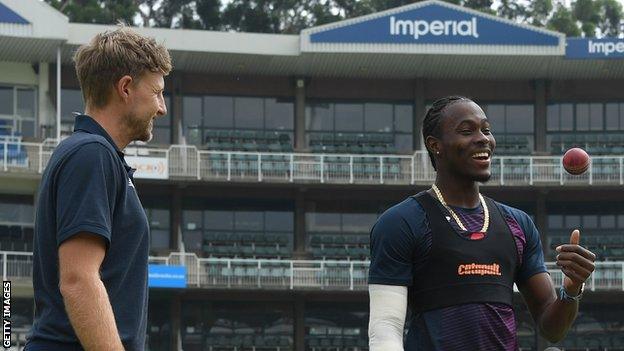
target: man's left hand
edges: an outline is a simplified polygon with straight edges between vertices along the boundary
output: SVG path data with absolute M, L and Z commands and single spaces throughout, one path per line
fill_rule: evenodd
M 570 240 L 570 244 L 564 244 L 557 247 L 556 250 L 558 252 L 556 264 L 561 267 L 562 271 L 565 275 L 563 286 L 567 293 L 573 296 L 578 295 L 582 285 L 589 277 L 595 268 L 594 262 L 596 258 L 595 254 L 579 245 L 580 239 L 580 231 L 576 229 L 571 233 Z

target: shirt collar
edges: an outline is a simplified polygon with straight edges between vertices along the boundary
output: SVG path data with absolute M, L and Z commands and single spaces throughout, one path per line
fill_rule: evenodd
M 75 119 L 74 132 L 80 131 L 102 136 L 109 142 L 116 151 L 118 155 L 122 161 L 126 170 L 130 171 L 131 167 L 127 164 L 124 158 L 124 154 L 117 146 L 110 135 L 106 131 L 104 128 L 91 117 L 87 115 L 81 114 L 83 115 L 77 115 Z

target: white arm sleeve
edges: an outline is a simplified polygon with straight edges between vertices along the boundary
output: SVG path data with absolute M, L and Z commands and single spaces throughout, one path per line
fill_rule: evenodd
M 370 304 L 369 335 L 369 347 L 370 351 L 403 351 L 403 343 L 404 325 L 406 316 L 407 306 L 408 288 L 405 286 L 382 285 L 372 284 L 369 287 Z

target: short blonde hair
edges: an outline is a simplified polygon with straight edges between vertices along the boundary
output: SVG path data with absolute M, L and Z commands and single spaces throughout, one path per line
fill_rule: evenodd
M 123 76 L 128 75 L 138 80 L 146 71 L 168 75 L 172 68 L 171 59 L 168 51 L 162 44 L 158 44 L 154 39 L 141 35 L 127 26 L 120 26 L 118 29 L 97 34 L 89 44 L 83 45 L 78 49 L 74 56 L 75 68 L 86 104 L 98 108 L 104 107 L 109 101 L 111 90 Z

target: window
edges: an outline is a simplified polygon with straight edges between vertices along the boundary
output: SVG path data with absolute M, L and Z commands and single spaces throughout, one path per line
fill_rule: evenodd
M 332 143 L 324 139 L 320 142 L 324 145 L 342 145 L 347 144 L 347 148 L 352 147 L 353 150 L 344 150 L 346 152 L 355 152 L 354 150 L 359 150 L 361 145 L 387 145 L 387 152 L 405 152 L 409 153 L 413 151 L 413 104 L 384 102 L 343 102 L 321 101 L 308 101 L 305 108 L 306 118 L 306 137 L 308 146 L 313 146 L 319 141 L 317 136 L 323 133 L 326 139 L 326 134 L 330 135 L 330 139 L 340 134 L 347 137 Z
M 38 136 L 36 124 L 37 106 L 37 93 L 35 88 L 15 86 L 2 86 L 0 89 L 0 133 L 4 133 L 20 135 L 26 137 L 34 137 Z
M 33 247 L 34 221 L 34 207 L 32 197 L 28 196 L 1 195 L 0 198 L 0 250 L 9 251 L 32 251 Z
M 293 322 L 293 309 L 291 305 L 276 302 L 258 301 L 205 301 L 190 300 L 182 302 L 181 321 L 181 328 L 180 332 L 182 347 L 186 350 L 210 350 L 216 345 L 233 345 L 229 347 L 222 347 L 218 349 L 234 349 L 245 340 L 249 340 L 250 344 L 255 345 L 262 344 L 257 349 L 266 350 L 292 350 L 294 329 Z
M 155 252 L 166 250 L 170 248 L 171 224 L 171 212 L 167 201 L 163 201 L 163 199 L 168 199 L 168 196 L 158 197 L 151 196 L 149 197 L 142 198 L 142 201 L 146 215 L 147 216 L 150 229 L 150 251 Z
M 267 131 L 281 131 L 289 136 L 292 144 L 294 125 L 294 102 L 290 99 L 286 99 L 266 97 L 204 96 L 192 96 L 188 95 L 183 97 L 183 122 L 186 141 L 191 144 L 200 145 L 207 144 L 209 137 L 209 132 L 215 130 L 238 130 Z
M 187 251 L 201 252 L 204 256 L 272 257 L 291 255 L 294 229 L 294 213 L 286 204 L 278 203 L 264 203 L 256 205 L 241 206 L 239 201 L 217 201 L 194 199 L 187 199 L 183 207 L 182 218 L 182 231 L 184 246 Z
M 613 102 L 611 103 L 578 103 L 574 104 L 568 103 L 557 103 L 549 104 L 547 108 L 547 132 L 554 132 L 577 131 L 620 131 L 624 130 L 624 103 Z

